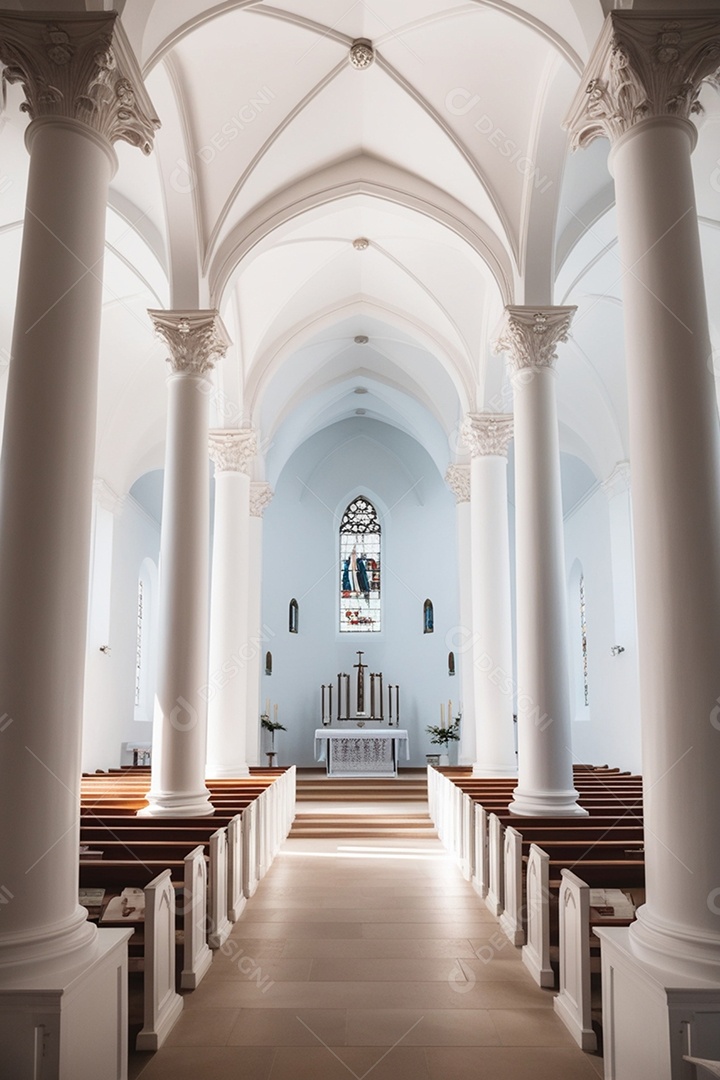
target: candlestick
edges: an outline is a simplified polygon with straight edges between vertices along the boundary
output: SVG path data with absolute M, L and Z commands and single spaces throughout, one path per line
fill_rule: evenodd
M 380 716 L 381 722 L 384 718 L 384 709 L 383 686 L 383 676 L 381 672 L 379 675 L 379 689 L 380 711 Z
M 332 691 L 333 689 L 332 684 L 328 684 L 329 698 L 328 719 L 329 723 L 332 723 Z
M 396 691 L 396 726 L 399 726 L 400 715 L 399 706 L 399 685 L 396 685 L 395 689 Z
M 392 692 L 393 688 L 392 684 L 388 684 L 388 689 L 389 716 L 389 725 L 392 726 L 393 711 L 392 706 Z

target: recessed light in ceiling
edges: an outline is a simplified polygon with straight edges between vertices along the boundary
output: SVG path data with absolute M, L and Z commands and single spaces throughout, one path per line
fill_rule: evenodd
M 368 392 L 367 388 L 360 386 L 359 386 L 354 389 L 354 393 L 357 394 L 367 394 Z
M 355 411 L 355 415 L 360 416 L 366 415 L 367 410 L 363 409 L 356 409 Z
M 360 251 L 366 250 L 369 246 L 369 240 L 365 237 L 358 237 L 352 241 L 353 249 Z
M 349 61 L 352 66 L 359 70 L 367 69 L 373 62 L 375 58 L 374 49 L 371 41 L 367 39 L 356 39 L 352 44 L 349 51 Z
M 353 342 L 359 345 L 364 345 L 368 343 L 369 339 L 367 335 L 356 335 Z

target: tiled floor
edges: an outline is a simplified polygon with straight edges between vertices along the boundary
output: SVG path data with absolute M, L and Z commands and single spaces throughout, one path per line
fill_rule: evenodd
M 149 1080 L 349 1080 L 595 1080 L 602 1075 L 602 1059 L 580 1052 L 553 1013 L 551 992 L 538 989 L 524 969 L 517 949 L 505 942 L 494 919 L 436 840 L 399 841 L 385 840 L 348 841 L 288 839 L 266 876 L 197 991 L 185 995 L 185 1009 L 164 1047 L 154 1055 L 133 1055 L 130 1076 Z

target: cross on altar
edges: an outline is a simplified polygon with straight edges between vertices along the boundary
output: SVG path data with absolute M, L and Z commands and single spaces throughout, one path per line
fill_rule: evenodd
M 362 661 L 363 651 L 359 650 L 357 652 L 359 659 L 358 663 L 352 666 L 358 669 L 357 682 L 357 713 L 362 715 L 365 711 L 364 706 L 364 672 L 367 666 Z

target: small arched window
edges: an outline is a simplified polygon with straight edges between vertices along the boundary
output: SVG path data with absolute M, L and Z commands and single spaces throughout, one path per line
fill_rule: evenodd
M 425 634 L 434 632 L 434 616 L 433 605 L 430 599 L 426 599 L 423 606 L 423 631 Z
M 265 675 L 272 675 L 272 652 L 268 651 L 265 658 Z
M 289 633 L 298 633 L 299 611 L 298 601 L 294 598 L 290 600 L 289 609 Z
M 455 664 L 455 659 L 454 652 L 450 651 L 448 655 L 448 675 L 453 677 L 456 673 Z

